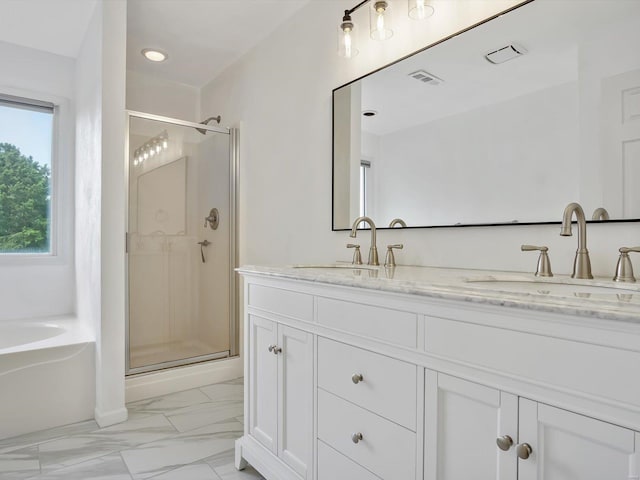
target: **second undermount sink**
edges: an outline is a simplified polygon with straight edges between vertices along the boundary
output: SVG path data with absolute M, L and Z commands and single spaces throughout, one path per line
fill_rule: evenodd
M 607 295 L 621 296 L 635 294 L 640 294 L 640 288 L 634 285 L 595 283 L 592 284 L 580 283 L 572 279 L 560 280 L 535 278 L 537 279 L 513 278 L 485 278 L 467 279 L 468 286 L 472 288 L 501 291 L 506 292 L 523 293 L 543 295 L 568 296 L 588 297 L 593 294 L 598 296 Z

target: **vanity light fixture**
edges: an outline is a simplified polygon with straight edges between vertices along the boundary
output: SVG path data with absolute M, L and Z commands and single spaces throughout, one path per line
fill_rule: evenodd
M 388 1 L 384 0 L 377 0 L 372 3 L 372 7 L 370 10 L 370 35 L 373 40 L 386 40 L 392 37 L 394 31 L 390 28 L 391 24 L 391 9 Z
M 143 146 L 135 150 L 133 157 L 133 166 L 139 166 L 146 160 L 162 153 L 163 151 L 168 149 L 168 135 L 167 131 L 163 131 L 163 132 L 145 143 Z
M 168 58 L 168 54 L 164 52 L 157 49 L 145 48 L 141 52 L 144 57 L 148 60 L 154 62 L 163 62 Z
M 393 36 L 393 31 L 391 27 L 391 0 L 364 0 L 352 8 L 344 11 L 344 15 L 338 29 L 338 54 L 343 57 L 347 58 L 351 58 L 358 54 L 358 50 L 355 45 L 355 24 L 351 16 L 354 12 L 364 5 L 370 3 L 370 37 L 375 40 L 387 40 Z M 434 9 L 430 4 L 432 0 L 408 0 L 408 16 L 413 19 L 418 20 L 423 20 L 433 15 Z
M 409 17 L 415 20 L 422 20 L 428 18 L 434 14 L 434 8 L 429 4 L 428 0 L 408 0 L 409 6 L 409 11 L 408 13 Z

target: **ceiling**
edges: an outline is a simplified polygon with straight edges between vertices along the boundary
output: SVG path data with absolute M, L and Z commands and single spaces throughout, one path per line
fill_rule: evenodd
M 128 0 L 128 11 L 127 68 L 137 72 L 149 74 L 180 83 L 200 87 L 216 77 L 219 73 L 266 37 L 310 0 Z M 140 52 L 144 48 L 158 48 L 168 53 L 169 59 L 161 64 L 154 64 L 144 59 Z
M 98 0 L 0 0 L 0 41 L 74 58 L 78 55 L 96 4 Z
M 310 0 L 128 0 L 127 39 L 127 69 L 200 88 L 214 78 L 224 69 L 264 39 Z M 6 42 L 75 58 L 80 50 L 97 0 L 0 0 L 0 41 Z M 158 48 L 168 53 L 168 60 L 160 64 L 154 64 L 144 59 L 140 53 L 143 48 Z

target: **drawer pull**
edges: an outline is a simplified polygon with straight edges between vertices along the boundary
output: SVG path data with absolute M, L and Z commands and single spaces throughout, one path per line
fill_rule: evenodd
M 353 383 L 356 384 L 357 384 L 363 381 L 363 375 L 359 373 L 354 373 L 351 378 Z
M 525 460 L 529 458 L 532 453 L 532 448 L 529 444 L 525 443 L 518 445 L 516 450 L 518 458 Z
M 277 345 L 269 345 L 268 350 L 268 351 L 273 353 L 277 355 L 278 353 L 282 352 L 282 350 L 281 348 L 276 346 Z
M 513 439 L 508 435 L 504 435 L 502 436 L 497 438 L 496 441 L 498 447 L 503 451 L 508 451 L 513 445 Z
M 357 444 L 364 439 L 362 433 L 358 432 L 359 433 L 354 433 L 351 438 L 353 442 L 353 443 Z

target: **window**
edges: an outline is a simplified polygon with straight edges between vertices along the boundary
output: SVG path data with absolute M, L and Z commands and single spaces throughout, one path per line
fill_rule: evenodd
M 360 216 L 366 216 L 368 213 L 369 195 L 369 191 L 368 186 L 370 181 L 369 177 L 368 172 L 371 167 L 371 162 L 366 160 L 361 160 L 360 167 Z
M 52 182 L 54 119 L 54 107 L 53 103 L 0 94 L 0 255 L 13 254 L 53 254 L 52 237 Z

